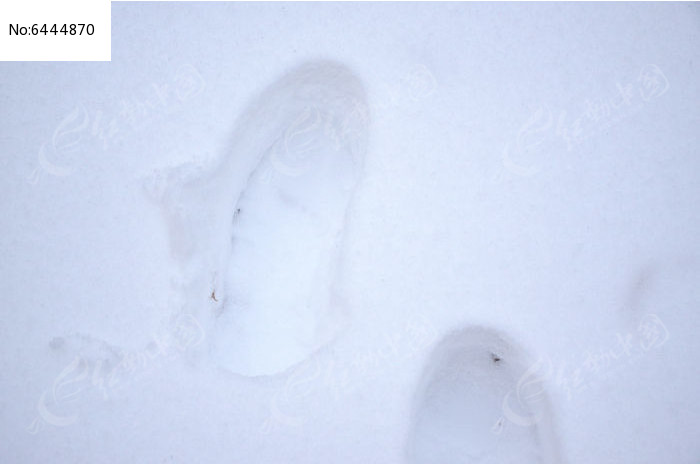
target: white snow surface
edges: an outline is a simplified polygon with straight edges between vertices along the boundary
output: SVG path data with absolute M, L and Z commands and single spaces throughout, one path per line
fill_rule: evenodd
M 111 63 L 0 63 L 0 311 L 0 462 L 265 463 L 700 463 L 700 368 L 700 129 L 700 10 L 696 4 L 266 4 L 114 3 Z

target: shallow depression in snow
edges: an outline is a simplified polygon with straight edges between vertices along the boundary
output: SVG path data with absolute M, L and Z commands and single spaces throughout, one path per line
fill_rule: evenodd
M 210 257 L 219 254 L 224 258 L 215 263 L 218 291 L 212 294 L 219 304 L 210 313 L 210 355 L 216 364 L 235 373 L 251 376 L 279 373 L 301 361 L 334 338 L 342 327 L 346 314 L 333 291 L 337 260 L 341 251 L 345 213 L 361 173 L 365 154 L 369 116 L 362 85 L 348 69 L 336 63 L 322 61 L 304 64 L 281 77 L 252 102 L 235 129 L 231 150 L 213 166 L 205 166 L 206 176 L 191 178 L 184 186 L 175 181 L 164 189 L 176 190 L 167 198 L 166 211 L 177 211 L 173 235 L 191 237 L 185 264 L 199 263 L 201 273 L 212 272 L 201 265 Z M 215 219 L 193 221 L 186 202 L 204 197 L 211 204 L 224 206 L 209 212 Z M 197 239 L 212 233 L 212 221 L 219 221 L 212 240 Z M 204 242 L 216 245 L 216 251 L 203 246 Z
M 543 387 L 543 380 L 531 375 L 525 355 L 495 331 L 481 327 L 471 327 L 450 333 L 438 344 L 428 361 L 415 400 L 413 422 L 407 445 L 407 457 L 409 463 L 445 463 L 480 464 L 489 463 L 554 464 L 560 462 L 557 439 L 552 428 L 552 421 L 547 394 Z

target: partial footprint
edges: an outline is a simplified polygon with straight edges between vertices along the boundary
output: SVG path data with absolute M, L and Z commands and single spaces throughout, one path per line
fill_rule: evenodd
M 362 85 L 348 70 L 336 64 L 319 63 L 302 67 L 283 78 L 265 93 L 265 100 L 258 103 L 267 109 L 251 116 L 253 129 L 264 127 L 271 129 L 260 163 L 252 173 L 232 212 L 231 252 L 225 272 L 226 300 L 215 324 L 212 342 L 212 355 L 220 365 L 234 372 L 249 375 L 265 375 L 280 372 L 301 361 L 333 337 L 340 321 L 340 314 L 334 306 L 332 287 L 347 207 L 359 176 L 366 136 L 366 107 Z M 272 121 L 267 117 L 272 111 L 277 115 Z
M 334 290 L 347 209 L 362 170 L 367 141 L 368 114 L 364 89 L 357 77 L 341 64 L 325 61 L 304 64 L 279 79 L 250 104 L 237 123 L 229 151 L 220 159 L 182 166 L 152 179 L 148 188 L 153 198 L 164 205 L 173 256 L 181 266 L 173 282 L 183 297 L 176 310 L 193 316 L 205 324 L 211 359 L 222 368 L 246 376 L 271 375 L 285 370 L 305 359 L 336 336 L 345 319 Z
M 537 375 L 537 364 L 530 364 L 519 350 L 497 333 L 486 328 L 474 327 L 452 333 L 442 340 L 429 359 L 416 395 L 412 423 L 407 445 L 407 460 L 411 463 L 476 463 L 551 464 L 560 463 L 547 400 L 542 381 Z

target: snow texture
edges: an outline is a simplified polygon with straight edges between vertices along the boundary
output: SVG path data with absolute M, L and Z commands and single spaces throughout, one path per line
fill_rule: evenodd
M 641 4 L 139 3 L 116 3 L 112 7 L 112 61 L 108 63 L 0 63 L 0 426 L 2 463 L 327 463 L 698 464 L 699 460 L 700 320 L 700 78 L 700 11 L 695 3 Z

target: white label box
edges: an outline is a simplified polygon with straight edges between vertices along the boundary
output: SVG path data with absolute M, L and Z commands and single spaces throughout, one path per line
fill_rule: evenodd
M 111 61 L 111 0 L 0 0 L 0 61 Z

